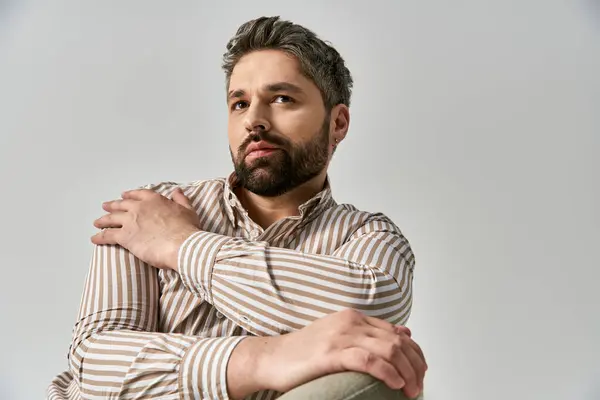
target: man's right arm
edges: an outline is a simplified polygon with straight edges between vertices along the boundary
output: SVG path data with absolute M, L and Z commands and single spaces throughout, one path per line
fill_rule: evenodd
M 423 389 L 423 380 L 427 365 L 420 347 L 412 340 L 410 330 L 403 326 L 396 326 L 384 320 L 371 317 L 352 309 L 347 309 L 324 317 L 297 331 L 279 336 L 265 337 L 250 337 L 239 344 L 233 351 L 227 371 L 228 382 L 233 383 L 229 388 L 230 395 L 235 399 L 241 399 L 251 393 L 268 389 L 285 392 L 320 377 L 339 372 L 352 371 L 365 373 L 383 382 L 393 389 L 402 389 L 409 398 L 415 398 Z
M 191 399 L 196 398 L 227 399 L 226 369 L 231 353 L 243 337 L 205 338 L 188 335 L 156 332 L 158 327 L 159 293 L 158 270 L 142 262 L 121 246 L 95 246 L 80 306 L 78 321 L 74 327 L 72 341 L 68 357 L 70 369 L 79 387 L 82 398 L 101 397 L 109 398 L 162 399 Z

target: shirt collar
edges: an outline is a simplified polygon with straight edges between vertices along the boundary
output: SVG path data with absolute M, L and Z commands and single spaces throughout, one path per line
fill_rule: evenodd
M 301 219 L 305 219 L 316 213 L 318 213 L 335 204 L 332 196 L 331 183 L 329 175 L 327 175 L 324 184 L 323 189 L 309 200 L 299 206 L 299 210 Z M 233 224 L 235 224 L 236 215 L 235 210 L 242 210 L 242 206 L 241 203 L 235 194 L 234 189 L 239 185 L 239 181 L 235 172 L 232 172 L 224 181 L 224 206 L 227 214 Z

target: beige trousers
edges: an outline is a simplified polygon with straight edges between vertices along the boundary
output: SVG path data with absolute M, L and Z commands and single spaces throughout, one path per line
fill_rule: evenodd
M 402 391 L 393 390 L 388 387 L 382 382 L 374 378 L 369 375 L 355 372 L 344 372 L 321 377 L 298 387 L 286 393 L 278 399 L 283 400 L 408 400 L 409 398 L 404 395 Z M 423 399 L 422 395 L 417 398 Z

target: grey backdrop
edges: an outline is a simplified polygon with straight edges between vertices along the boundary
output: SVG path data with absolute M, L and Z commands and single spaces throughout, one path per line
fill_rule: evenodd
M 301 2 L 283 1 L 224 2 L 136 0 L 71 1 L 0 1 L 0 178 L 1 333 L 0 399 L 40 399 L 53 376 L 66 368 L 66 355 L 91 252 L 92 221 L 103 213 L 99 204 L 139 185 L 164 180 L 186 181 L 227 175 L 231 167 L 227 148 L 225 103 L 220 58 L 227 40 L 242 22 L 261 15 L 279 15 L 310 27 L 341 50 L 356 80 L 350 130 L 330 169 L 336 200 L 390 215 L 412 243 L 417 259 L 413 313 L 409 325 L 426 353 L 430 367 L 426 382 L 427 399 L 600 399 L 599 239 L 600 33 L 600 8 L 597 1 L 356 1 Z

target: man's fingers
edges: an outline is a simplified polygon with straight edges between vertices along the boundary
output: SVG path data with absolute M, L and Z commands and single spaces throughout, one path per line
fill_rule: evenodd
M 94 221 L 94 226 L 99 229 L 110 228 L 118 228 L 122 227 L 126 219 L 126 212 L 115 212 L 113 213 L 107 214 L 101 217 Z
M 134 203 L 136 202 L 132 200 L 114 200 L 112 201 L 108 201 L 103 203 L 102 206 L 103 209 L 108 212 L 129 211 Z
M 395 326 L 387 321 L 382 319 L 377 318 L 368 316 L 365 316 L 365 321 L 370 325 L 376 328 L 382 329 L 386 331 L 393 332 L 394 332 Z
M 96 234 L 91 237 L 92 244 L 101 245 L 114 245 L 119 244 L 117 238 L 119 229 L 113 228 L 107 228 Z
M 396 354 L 395 359 L 394 365 L 398 368 L 403 379 L 405 380 L 406 384 L 404 388 L 404 392 L 408 397 L 413 398 L 417 396 L 421 391 L 419 382 L 418 378 L 418 374 L 415 367 L 405 353 L 406 349 L 402 349 L 405 351 L 400 351 Z
M 425 372 L 428 368 L 428 366 L 423 352 L 421 348 L 415 341 L 411 340 L 409 343 L 409 344 L 419 356 L 423 362 L 425 370 Z
M 384 342 L 392 343 L 397 341 L 400 334 L 371 326 L 367 326 L 364 331 L 364 334 L 367 336 L 377 338 Z M 422 360 L 425 370 L 427 370 L 427 364 L 422 350 L 420 346 L 413 340 L 409 338 L 406 340 L 405 345 L 410 346 L 420 358 Z
M 415 350 L 408 343 L 413 340 L 409 338 L 403 340 L 395 333 L 372 327 L 362 335 L 356 335 L 357 341 L 353 345 L 364 349 L 388 362 L 394 367 L 405 383 L 404 389 L 407 396 L 414 397 L 418 395 L 421 389 L 424 375 L 424 363 Z
M 346 370 L 366 373 L 383 382 L 392 389 L 401 389 L 406 383 L 393 365 L 387 361 L 371 352 L 363 348 L 357 347 L 351 347 L 341 351 L 340 356 L 341 369 Z
M 404 333 L 410 337 L 412 337 L 412 333 L 410 329 L 408 327 L 401 325 L 396 325 L 395 328 L 395 332 L 398 334 Z
M 365 316 L 367 323 L 372 326 L 388 331 L 398 333 L 404 333 L 411 337 L 411 332 L 409 328 L 401 325 L 395 325 L 385 320 L 369 316 Z
M 123 192 L 122 194 L 122 198 L 124 199 L 143 200 L 149 198 L 149 197 L 159 195 L 158 193 L 152 190 L 148 189 L 138 189 L 136 190 L 132 190 Z
M 172 196 L 172 200 L 176 202 L 178 204 L 188 209 L 192 210 L 193 208 L 189 199 L 188 199 L 180 188 L 176 188 L 173 193 Z
M 412 346 L 408 345 L 409 346 L 403 346 L 403 352 L 406 357 L 409 361 L 413 368 L 416 375 L 416 384 L 421 391 L 423 388 L 423 382 L 426 369 L 426 365 L 424 360 Z

